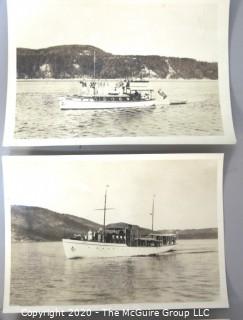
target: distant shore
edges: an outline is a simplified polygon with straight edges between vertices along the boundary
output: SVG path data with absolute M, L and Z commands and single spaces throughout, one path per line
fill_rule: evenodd
M 69 238 L 76 234 L 86 234 L 90 230 L 95 231 L 102 227 L 102 225 L 90 220 L 72 215 L 55 212 L 41 207 L 37 207 L 17 205 L 13 205 L 11 208 L 11 240 L 19 242 L 24 241 L 39 242 L 60 241 L 64 238 Z M 158 226 L 154 232 L 162 234 L 167 233 L 176 233 L 178 239 L 213 239 L 218 237 L 218 228 L 182 229 L 160 229 Z M 145 228 L 138 225 L 133 225 L 133 228 L 136 229 L 141 236 L 145 236 L 152 232 L 151 229 Z M 124 222 L 118 222 L 116 223 L 108 224 L 107 227 L 116 228 L 125 228 L 128 224 Z
M 126 55 L 112 54 L 94 46 L 84 45 L 63 45 L 39 49 L 17 48 L 17 78 L 22 79 L 29 78 L 34 78 L 38 79 L 43 78 L 59 78 L 63 79 L 70 78 L 81 78 L 85 76 L 103 79 L 125 79 L 138 78 L 151 79 L 218 79 L 218 62 L 199 61 L 191 58 L 175 57 L 169 57 L 157 55 Z
M 16 81 L 19 82 L 31 82 L 36 81 L 34 82 L 43 81 L 51 81 L 55 82 L 56 81 L 65 82 L 69 81 L 71 82 L 75 81 L 88 80 L 93 80 L 92 78 L 65 78 L 67 79 L 61 78 L 62 79 L 56 78 L 30 78 L 26 79 L 22 78 L 17 78 Z M 198 78 L 192 79 L 174 79 L 156 78 L 153 78 L 149 79 L 143 79 L 153 82 L 176 82 L 180 81 L 185 82 L 196 82 L 194 81 L 203 82 L 216 82 L 219 80 L 217 79 L 206 79 L 208 78 L 200 79 L 196 79 Z M 115 81 L 119 81 L 124 78 L 122 78 L 110 79 L 101 78 L 97 79 L 94 79 L 96 80 L 112 82 Z

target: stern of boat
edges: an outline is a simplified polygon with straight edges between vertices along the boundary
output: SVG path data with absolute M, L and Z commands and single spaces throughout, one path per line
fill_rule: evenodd
M 62 109 L 60 110 L 65 109 L 66 102 L 66 98 L 64 97 L 59 97 L 58 100 L 59 108 Z

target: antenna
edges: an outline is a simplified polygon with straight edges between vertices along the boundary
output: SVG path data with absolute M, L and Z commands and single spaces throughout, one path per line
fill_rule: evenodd
M 104 207 L 100 209 L 95 209 L 98 210 L 102 210 L 104 212 L 103 225 L 103 242 L 105 242 L 106 225 L 106 211 L 109 210 L 114 210 L 114 208 L 107 208 L 107 196 L 109 185 L 106 185 L 105 193 L 104 198 Z

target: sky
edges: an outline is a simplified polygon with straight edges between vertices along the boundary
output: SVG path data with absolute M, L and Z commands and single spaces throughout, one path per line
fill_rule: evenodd
M 112 160 L 107 157 L 81 157 L 45 156 L 37 157 L 9 157 L 4 160 L 4 172 L 5 194 L 6 198 L 11 205 L 23 205 L 43 207 L 61 213 L 73 214 L 93 221 L 102 224 L 104 212 L 96 210 L 104 207 L 104 195 L 107 184 L 107 206 L 114 209 L 107 212 L 106 223 L 125 222 L 151 228 L 151 221 L 152 199 L 155 194 L 154 229 L 180 229 L 217 227 L 217 163 L 216 159 L 192 160 L 130 159 L 121 159 L 121 155 Z
M 206 61 L 218 61 L 218 34 L 217 1 L 213 0 L 196 1 L 186 0 L 95 0 L 11 0 L 12 6 L 10 11 L 13 16 L 12 20 L 15 21 L 16 39 L 17 47 L 38 48 L 67 44 L 74 44 L 93 45 L 113 54 L 131 54 L 146 55 L 153 54 L 165 56 L 186 57 Z

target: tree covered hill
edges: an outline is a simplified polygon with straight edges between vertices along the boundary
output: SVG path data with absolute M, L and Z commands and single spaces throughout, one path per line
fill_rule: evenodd
M 40 49 L 17 48 L 17 78 L 22 79 L 46 79 L 50 78 L 61 79 L 88 77 L 92 77 L 94 73 L 94 52 L 95 54 L 95 73 L 96 77 L 109 79 L 120 78 L 140 77 L 170 79 L 218 79 L 218 67 L 217 63 L 210 63 L 188 58 L 164 57 L 156 55 L 113 55 L 93 46 L 83 45 L 64 45 Z
M 89 220 L 77 217 L 73 215 L 57 213 L 53 211 L 44 208 L 28 206 L 15 206 L 17 205 L 11 207 L 11 222 L 12 240 L 17 241 L 59 241 L 63 238 L 68 238 L 72 236 L 76 233 L 87 232 L 89 229 L 96 230 L 100 227 L 100 225 Z

